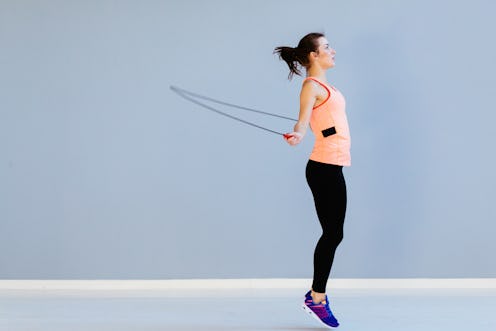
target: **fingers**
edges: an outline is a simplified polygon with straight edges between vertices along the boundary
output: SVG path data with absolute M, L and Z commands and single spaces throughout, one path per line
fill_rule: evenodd
M 287 143 L 293 146 L 297 144 L 301 141 L 301 136 L 300 134 L 296 132 L 291 132 L 293 133 L 289 133 L 283 134 L 283 136 Z

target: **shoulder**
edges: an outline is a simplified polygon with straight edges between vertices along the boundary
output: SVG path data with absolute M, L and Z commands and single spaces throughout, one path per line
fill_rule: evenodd
M 305 79 L 302 84 L 301 92 L 307 94 L 309 93 L 314 95 L 319 94 L 321 87 L 317 82 L 312 79 Z
M 302 85 L 301 94 L 302 95 L 313 97 L 317 99 L 325 99 L 330 96 L 330 91 L 326 88 L 319 82 L 310 78 L 305 79 L 305 80 Z
M 319 85 L 318 82 L 313 79 L 309 77 L 307 77 L 307 79 L 306 77 L 302 83 L 302 86 L 305 87 L 305 86 L 316 87 Z

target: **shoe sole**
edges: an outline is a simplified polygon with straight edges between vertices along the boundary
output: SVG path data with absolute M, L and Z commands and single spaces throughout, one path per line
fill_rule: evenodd
M 339 326 L 334 327 L 324 323 L 311 309 L 306 306 L 306 304 L 303 304 L 302 307 L 304 311 L 310 315 L 315 319 L 322 325 L 330 329 L 335 329 Z

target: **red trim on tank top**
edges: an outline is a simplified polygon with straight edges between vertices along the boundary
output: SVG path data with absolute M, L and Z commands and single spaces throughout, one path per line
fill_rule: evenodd
M 323 102 L 317 106 L 312 108 L 314 110 L 320 107 L 326 103 L 330 98 L 331 97 L 331 93 L 329 89 L 326 84 L 325 84 L 321 82 L 317 79 L 313 77 L 309 77 L 305 78 L 305 81 L 309 79 L 314 81 L 318 83 L 320 85 L 324 87 L 328 93 L 328 95 L 324 102 Z

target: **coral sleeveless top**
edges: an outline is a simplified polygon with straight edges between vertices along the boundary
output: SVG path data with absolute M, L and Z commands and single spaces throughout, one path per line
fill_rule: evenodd
M 351 158 L 350 151 L 351 143 L 349 130 L 345 108 L 345 100 L 343 95 L 335 88 L 327 85 L 313 77 L 307 77 L 305 81 L 310 79 L 316 82 L 325 88 L 328 94 L 326 100 L 318 106 L 313 108 L 310 120 L 310 127 L 315 136 L 315 142 L 313 150 L 310 156 L 311 160 L 323 163 L 345 166 L 351 166 Z

